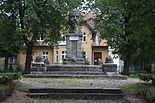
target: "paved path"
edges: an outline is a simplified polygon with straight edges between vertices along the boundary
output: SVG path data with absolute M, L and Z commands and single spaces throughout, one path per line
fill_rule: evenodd
M 140 82 L 142 82 L 137 79 L 120 80 L 99 80 L 95 79 L 91 80 L 83 79 L 75 79 L 77 83 L 81 83 L 85 82 L 89 84 L 88 87 L 96 87 L 113 88 L 120 88 L 118 87 L 124 86 L 130 84 L 131 84 Z M 5 101 L 1 102 L 2 103 L 37 103 L 39 102 L 31 98 L 28 98 L 25 93 L 19 91 L 15 91 L 12 95 L 12 96 L 6 99 Z M 52 100 L 47 100 L 40 102 L 43 103 L 129 103 L 123 100 L 110 101 L 109 99 L 109 101 L 103 100 L 72 100 L 74 101 L 70 100 L 61 100 L 53 102 Z M 21 79 L 20 82 L 24 83 L 36 88 L 53 87 L 66 87 L 66 85 L 62 85 L 59 83 L 60 84 L 54 83 L 44 83 L 33 81 L 28 80 L 24 79 Z M 148 103 L 141 100 L 138 98 L 131 96 L 129 96 L 125 97 L 132 101 L 131 103 Z

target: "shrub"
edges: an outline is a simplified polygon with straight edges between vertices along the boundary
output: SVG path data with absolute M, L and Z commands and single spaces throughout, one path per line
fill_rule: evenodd
M 122 88 L 124 93 L 127 94 L 135 94 L 135 95 L 143 97 L 144 99 L 150 103 L 155 103 L 155 89 L 154 85 L 153 87 L 151 83 L 147 82 L 143 83 L 141 83 L 131 84 L 126 86 Z
M 18 73 L 14 73 L 12 76 L 13 80 L 17 80 L 20 79 L 20 74 Z
M 140 80 L 145 81 L 145 82 L 148 81 L 152 80 L 152 75 L 150 74 L 140 74 L 138 75 Z
M 1 73 L 0 76 L 0 84 L 6 84 L 12 82 L 14 80 L 18 80 L 20 78 L 20 74 L 18 73 Z
M 5 75 L 3 76 L 1 76 L 0 79 L 0 84 L 6 84 L 12 82 L 12 80 L 13 80 L 11 76 Z

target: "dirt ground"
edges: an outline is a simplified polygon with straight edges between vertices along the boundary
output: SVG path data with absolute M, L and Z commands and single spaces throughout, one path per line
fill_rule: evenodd
M 33 99 L 26 96 L 26 93 L 19 91 L 15 90 L 14 93 L 3 101 L 0 101 L 0 103 L 28 103 L 34 101 Z
M 50 100 L 46 100 L 40 99 L 40 100 L 27 97 L 26 95 L 27 93 L 25 92 L 14 90 L 14 93 L 3 101 L 0 101 L 0 103 L 148 103 L 146 102 L 141 98 L 139 98 L 135 96 L 131 95 L 125 96 L 126 99 L 130 101 L 130 102 L 125 101 L 124 99 L 118 100 L 113 100 L 115 101 L 109 100 L 52 100 L 48 99 Z M 47 84 L 49 83 L 41 83 L 33 81 L 25 80 L 21 81 L 21 80 L 19 81 L 28 85 L 32 84 L 30 85 L 33 87 L 39 86 L 47 87 L 45 86 L 52 87 L 57 86 L 56 83 L 48 85 Z M 118 82 L 117 80 L 116 83 L 113 83 L 114 81 L 104 81 L 103 79 L 105 85 L 105 83 L 106 82 L 107 82 L 106 84 L 110 84 L 107 86 L 111 85 L 110 86 L 118 84 L 123 84 L 123 83 L 127 85 L 127 84 L 125 81 L 125 83 L 122 81 L 118 81 L 120 82 L 122 83 L 118 83 Z M 135 80 L 128 80 L 127 82 L 132 81 L 132 82 Z M 85 82 L 90 82 L 87 80 L 85 80 Z M 101 80 L 99 81 L 97 82 L 101 82 Z M 93 82 L 94 84 L 94 81 L 90 81 Z M 137 82 L 136 80 L 135 82 Z M 33 84 L 35 85 L 32 85 Z

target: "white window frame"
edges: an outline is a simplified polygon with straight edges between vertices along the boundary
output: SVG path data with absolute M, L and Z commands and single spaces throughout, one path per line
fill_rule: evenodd
M 64 58 L 66 58 L 67 53 L 65 52 L 67 51 L 62 51 L 61 54 L 61 59 L 60 63 L 62 63 Z
M 58 56 L 59 58 L 58 53 L 60 52 L 56 51 L 55 54 L 56 52 L 55 59 L 55 63 L 56 63 L 60 62 L 57 60 L 59 60 Z
M 63 42 L 66 42 L 66 35 L 62 34 Z
M 42 52 L 42 56 L 44 60 L 47 59 L 48 61 L 49 57 L 49 52 Z
M 82 32 L 82 42 L 86 42 L 87 40 L 87 36 L 86 32 Z
M 19 60 L 18 56 L 13 56 L 15 57 L 11 57 L 8 59 L 8 63 L 18 63 L 19 61 Z

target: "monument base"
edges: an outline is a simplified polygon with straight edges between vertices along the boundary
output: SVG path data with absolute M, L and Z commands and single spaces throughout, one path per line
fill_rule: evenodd
M 108 72 L 111 72 L 109 71 L 108 70 L 106 74 L 105 71 L 104 73 L 102 69 L 103 69 L 101 65 L 73 65 L 75 64 L 71 65 L 45 65 L 39 64 L 41 65 L 36 64 L 34 65 L 33 63 L 33 68 L 31 72 L 31 74 L 25 74 L 24 77 L 37 78 L 74 78 L 95 79 L 101 78 L 104 79 L 110 79 L 123 80 L 127 79 L 127 76 L 121 75 L 115 73 L 115 74 L 109 75 L 108 76 Z M 109 70 L 108 69 L 109 65 L 107 68 L 107 65 L 105 69 Z
M 84 59 L 82 58 L 65 58 L 63 62 L 63 64 L 66 64 L 64 65 L 69 64 L 71 65 L 74 64 L 80 65 L 78 64 L 82 65 L 86 64 L 84 63 Z

